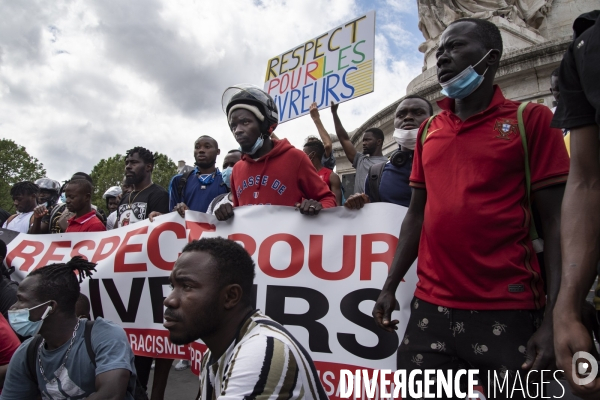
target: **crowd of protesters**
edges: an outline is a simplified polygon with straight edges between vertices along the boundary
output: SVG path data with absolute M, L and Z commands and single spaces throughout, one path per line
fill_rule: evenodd
M 302 215 L 315 216 L 323 209 L 342 205 L 357 212 L 368 203 L 385 202 L 408 207 L 392 264 L 372 314 L 379 327 L 392 332 L 399 322 L 391 319 L 397 287 L 418 256 L 418 282 L 405 335 L 397 352 L 397 367 L 404 370 L 477 368 L 484 383 L 488 373 L 561 369 L 573 392 L 585 399 L 600 397 L 600 378 L 582 386 L 571 366 L 573 355 L 582 350 L 598 357 L 593 335 L 599 336 L 597 318 L 584 299 L 598 273 L 600 230 L 600 139 L 600 84 L 597 75 L 600 52 L 600 10 L 581 15 L 574 23 L 574 40 L 549 82 L 557 108 L 508 100 L 494 81 L 504 49 L 499 29 L 489 21 L 469 18 L 455 21 L 443 32 L 436 52 L 438 77 L 445 98 L 437 103 L 442 111 L 435 116 L 430 101 L 415 95 L 406 96 L 396 107 L 393 136 L 399 147 L 387 158 L 382 153 L 384 134 L 377 128 L 367 129 L 362 138 L 362 152 L 357 151 L 339 117 L 337 104 L 331 104 L 333 123 L 343 151 L 356 170 L 354 192 L 343 194 L 332 151 L 332 143 L 314 103 L 309 111 L 319 137 L 309 135 L 301 151 L 273 134 L 278 124 L 278 109 L 269 94 L 249 84 L 227 88 L 221 101 L 231 131 L 241 148 L 226 152 L 221 170 L 215 165 L 221 150 L 213 137 L 202 135 L 194 143 L 195 168 L 174 176 L 166 189 L 152 182 L 155 153 L 141 146 L 127 150 L 122 185 L 108 188 L 103 197 L 108 215 L 91 203 L 94 183 L 88 173 L 76 172 L 65 184 L 47 178 L 14 184 L 10 192 L 16 212 L 1 223 L 5 229 L 32 234 L 93 232 L 116 229 L 174 211 L 184 217 L 186 209 L 211 214 L 221 221 L 233 218 L 237 207 L 248 205 L 275 205 L 295 207 Z M 92 274 L 96 265 L 78 256 L 66 263 L 49 265 L 31 272 L 19 285 L 10 279 L 11 271 L 3 266 L 0 285 L 0 399 L 49 398 L 145 398 L 151 367 L 155 368 L 151 399 L 162 399 L 173 360 L 134 356 L 121 327 L 100 317 L 90 322 L 89 300 L 80 293 L 79 282 Z M 169 276 L 173 290 L 165 300 L 165 325 L 174 344 L 186 344 L 201 338 L 210 351 L 202 360 L 199 398 L 327 398 L 309 354 L 285 328 L 251 306 L 254 263 L 240 245 L 225 239 L 203 239 L 187 244 Z M 6 257 L 6 245 L 0 240 L 0 258 Z

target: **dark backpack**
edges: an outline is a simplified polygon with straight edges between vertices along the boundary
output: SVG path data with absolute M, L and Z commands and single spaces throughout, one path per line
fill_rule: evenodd
M 183 199 L 183 192 L 184 194 L 186 184 L 191 175 L 194 174 L 195 170 L 193 168 L 187 175 L 183 174 L 182 174 L 181 178 L 178 183 L 177 190 L 178 195 L 180 199 Z
M 37 334 L 29 344 L 26 351 L 26 364 L 31 378 L 36 384 L 36 388 L 38 383 L 36 370 L 37 362 L 37 351 L 43 339 L 41 335 Z M 85 322 L 84 335 L 85 346 L 89 357 L 94 367 L 96 367 L 95 354 L 93 350 L 91 339 L 91 332 L 93 327 L 94 321 L 88 320 Z M 135 400 L 148 400 L 147 394 L 143 389 L 141 383 L 136 379 L 136 384 L 133 396 Z
M 371 166 L 368 171 L 368 177 L 367 184 L 369 189 L 370 199 L 373 202 L 381 202 L 379 190 L 380 185 L 383 171 L 387 163 L 388 162 L 382 162 Z

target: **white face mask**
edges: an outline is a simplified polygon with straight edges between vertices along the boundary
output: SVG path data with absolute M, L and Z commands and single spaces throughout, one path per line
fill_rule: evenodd
M 419 128 L 409 130 L 399 129 L 395 129 L 393 136 L 397 144 L 401 146 L 409 149 L 414 150 L 419 129 Z

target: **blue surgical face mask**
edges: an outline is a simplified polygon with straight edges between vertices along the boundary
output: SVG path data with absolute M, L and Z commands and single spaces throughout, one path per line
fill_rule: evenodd
M 249 155 L 253 155 L 254 154 L 263 146 L 264 142 L 264 140 L 262 134 L 261 134 L 255 143 L 250 151 L 246 152 L 240 147 L 239 150 L 244 153 Z
M 476 90 L 480 86 L 484 79 L 484 76 L 488 69 L 488 67 L 481 76 L 473 69 L 486 58 L 492 50 L 490 50 L 480 61 L 473 66 L 468 67 L 456 76 L 449 80 L 440 84 L 442 87 L 441 93 L 446 96 L 453 99 L 464 99 Z
M 218 172 L 218 167 L 213 174 L 207 175 L 198 175 L 199 183 L 200 181 L 201 186 L 203 186 L 202 189 L 204 189 L 206 185 L 209 185 L 213 183 L 214 182 L 214 178 L 217 172 Z M 196 172 L 198 172 L 198 168 L 196 168 Z
M 231 166 L 226 168 L 221 172 L 223 181 L 229 189 L 231 187 L 230 184 L 230 180 L 233 168 Z
M 34 336 L 39 332 L 44 320 L 52 309 L 51 305 L 47 307 L 44 313 L 39 321 L 29 321 L 30 314 L 30 310 L 32 310 L 50 302 L 50 300 L 37 306 L 27 309 L 8 310 L 8 316 L 9 322 L 14 331 L 21 336 L 25 337 Z

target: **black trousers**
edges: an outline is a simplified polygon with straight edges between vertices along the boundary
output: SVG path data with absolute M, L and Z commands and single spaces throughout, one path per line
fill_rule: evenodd
M 397 369 L 407 369 L 407 375 L 414 369 L 431 369 L 440 370 L 479 369 L 479 385 L 483 387 L 486 398 L 505 398 L 497 388 L 495 397 L 491 393 L 487 393 L 488 387 L 487 377 L 502 379 L 507 375 L 511 387 L 518 374 L 525 385 L 526 371 L 521 371 L 521 366 L 525 360 L 527 342 L 540 325 L 542 312 L 534 310 L 513 310 L 481 311 L 452 309 L 432 304 L 414 297 L 411 306 L 411 314 L 404 337 L 397 353 Z M 461 390 L 467 391 L 466 378 L 461 381 Z M 515 391 L 512 398 L 520 398 L 521 391 Z M 544 380 L 553 379 L 549 373 Z M 524 398 L 528 398 L 526 391 Z

